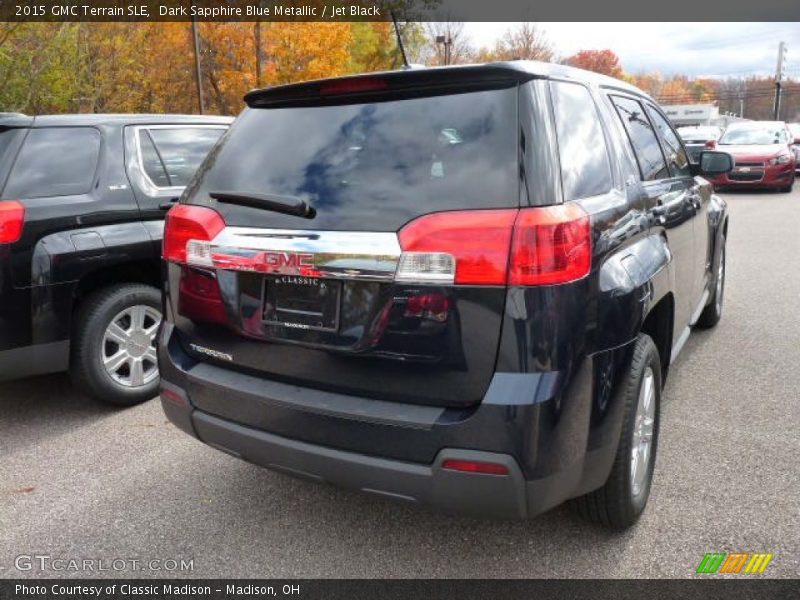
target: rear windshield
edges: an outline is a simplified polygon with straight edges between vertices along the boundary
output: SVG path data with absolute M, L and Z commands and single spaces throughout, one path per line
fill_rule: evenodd
M 317 217 L 311 220 L 271 213 L 254 217 L 252 210 L 219 206 L 229 224 L 312 229 L 392 231 L 419 214 L 457 209 L 517 206 L 518 201 L 516 88 L 366 104 L 337 106 L 247 110 L 200 170 L 207 173 L 189 194 L 192 202 L 207 203 L 209 192 L 221 191 L 252 192 L 302 197 L 317 209 Z

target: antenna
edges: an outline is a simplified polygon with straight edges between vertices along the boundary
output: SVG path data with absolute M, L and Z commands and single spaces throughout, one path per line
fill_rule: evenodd
M 411 67 L 408 61 L 402 38 L 397 21 L 395 16 L 394 11 L 390 11 L 396 35 L 397 43 L 401 53 L 403 61 L 404 69 L 410 69 Z

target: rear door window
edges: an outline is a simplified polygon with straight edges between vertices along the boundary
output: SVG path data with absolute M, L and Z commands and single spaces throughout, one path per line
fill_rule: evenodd
M 176 127 L 144 127 L 138 129 L 138 140 L 142 170 L 157 188 L 185 187 L 211 149 L 226 129 L 219 127 Z
M 608 150 L 597 108 L 587 88 L 580 84 L 563 82 L 551 82 L 551 88 L 555 117 L 562 177 L 562 183 L 565 201 L 597 195 L 610 191 L 612 185 L 612 177 Z
M 691 177 L 691 172 L 688 158 L 679 138 L 665 117 L 653 107 L 647 104 L 647 111 L 653 124 L 658 131 L 664 144 L 664 148 L 669 169 L 672 175 L 676 177 Z
M 87 194 L 90 190 L 97 170 L 101 141 L 101 136 L 98 130 L 88 127 L 65 127 L 61 128 L 37 128 L 30 131 L 18 155 L 3 196 L 18 198 L 35 198 Z
M 631 98 L 619 96 L 611 96 L 616 111 L 626 130 L 639 166 L 641 176 L 644 181 L 648 181 L 667 178 L 669 174 L 663 154 L 652 124 L 648 118 L 641 103 Z
M 303 198 L 316 208 L 316 217 L 310 220 L 227 205 L 218 207 L 230 224 L 311 229 L 393 231 L 420 214 L 449 210 L 519 206 L 517 88 L 361 104 L 275 109 L 253 108 L 240 115 L 228 136 L 215 148 L 209 161 L 210 168 L 197 190 L 190 190 L 190 202 L 208 202 L 208 192 L 221 191 L 255 192 Z

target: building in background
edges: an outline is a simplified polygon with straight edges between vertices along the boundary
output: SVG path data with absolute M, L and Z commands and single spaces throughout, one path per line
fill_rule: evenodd
M 676 127 L 691 126 L 713 126 L 726 127 L 731 121 L 745 120 L 730 113 L 720 113 L 719 108 L 716 104 L 680 104 L 678 105 L 662 105 L 665 114 Z

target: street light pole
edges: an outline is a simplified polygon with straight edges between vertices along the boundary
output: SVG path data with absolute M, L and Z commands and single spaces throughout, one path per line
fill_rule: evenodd
M 774 104 L 774 120 L 779 120 L 780 113 L 782 80 L 785 75 L 785 61 L 787 49 L 786 47 L 786 43 L 782 41 L 779 43 L 778 52 L 778 57 L 776 70 L 775 85 L 776 86 Z

